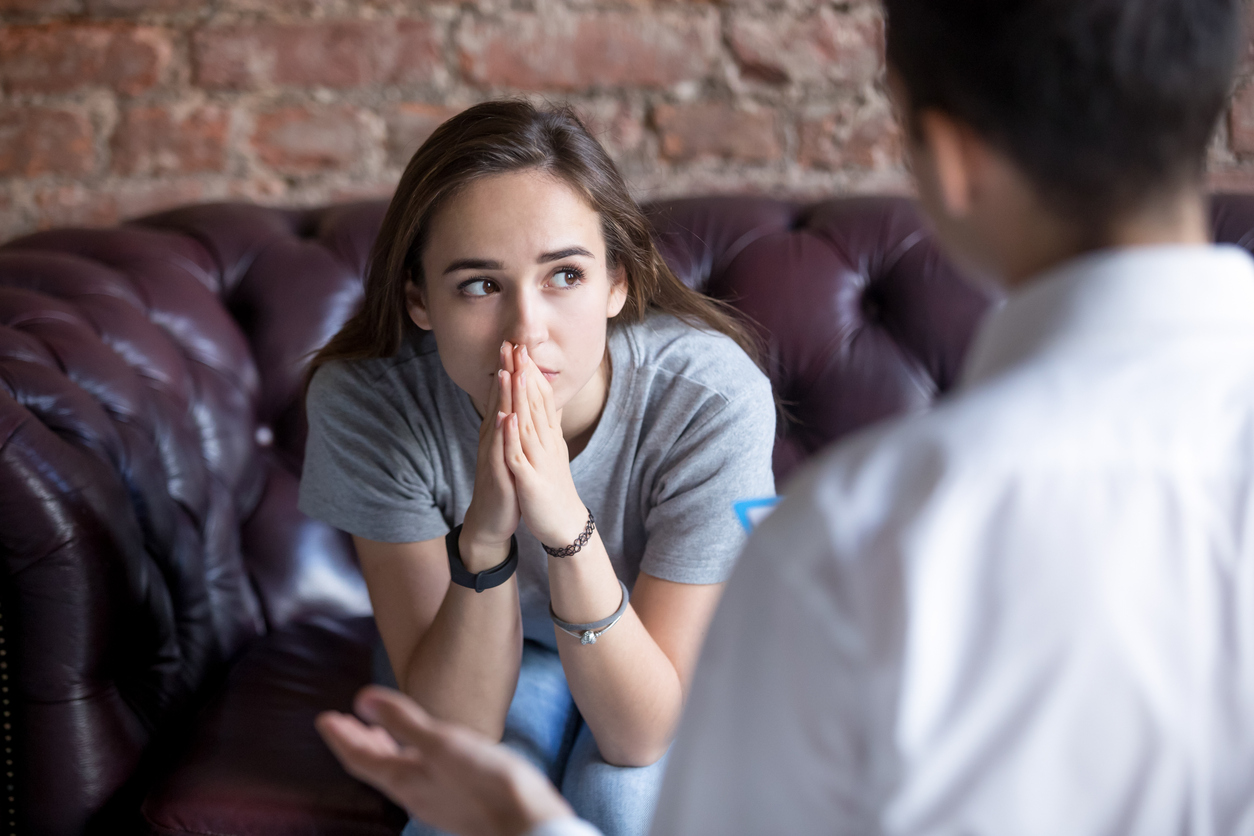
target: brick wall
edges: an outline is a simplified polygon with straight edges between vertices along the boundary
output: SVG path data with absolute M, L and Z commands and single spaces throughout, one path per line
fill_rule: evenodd
M 504 94 L 573 102 L 619 162 L 638 196 L 747 191 L 803 196 L 909 189 L 882 84 L 882 26 L 873 0 L 468 0 L 459 3 L 389 0 L 0 0 L 0 239 L 53 224 L 104 224 L 179 203 L 216 199 L 243 199 L 294 205 L 388 195 L 409 155 L 440 121 L 468 104 Z M 1254 188 L 1254 85 L 1241 86 L 1231 119 L 1215 142 L 1213 171 L 1217 182 Z

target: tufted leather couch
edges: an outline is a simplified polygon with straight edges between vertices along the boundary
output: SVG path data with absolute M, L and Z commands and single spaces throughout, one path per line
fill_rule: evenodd
M 0 812 L 3 833 L 386 834 L 403 826 L 402 812 L 342 772 L 313 732 L 312 718 L 322 708 L 344 708 L 368 677 L 373 628 L 366 591 L 347 537 L 300 514 L 294 507 L 304 435 L 301 401 L 303 363 L 354 309 L 383 202 L 289 211 L 239 204 L 190 206 L 107 229 L 57 229 L 0 246 L 0 670 L 7 791 Z M 990 296 L 961 281 L 940 257 L 911 202 L 892 198 L 839 199 L 808 205 L 745 197 L 677 200 L 650 205 L 660 247 L 683 280 L 735 305 L 755 323 L 766 346 L 770 375 L 791 416 L 776 447 L 776 470 L 781 483 L 809 454 L 853 429 L 888 415 L 923 408 L 953 385 L 963 354 Z M 1249 247 L 1254 239 L 1254 198 L 1229 196 L 1215 200 L 1217 237 Z

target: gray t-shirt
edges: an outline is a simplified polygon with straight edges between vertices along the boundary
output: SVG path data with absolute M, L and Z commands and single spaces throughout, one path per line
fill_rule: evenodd
M 724 335 L 696 329 L 670 316 L 653 315 L 643 323 L 610 329 L 608 340 L 612 372 L 606 407 L 585 449 L 570 462 L 572 475 L 581 500 L 595 515 L 597 527 L 618 577 L 631 588 L 639 571 L 670 581 L 698 584 L 724 582 L 744 542 L 744 533 L 732 506 L 738 500 L 773 495 L 771 461 L 776 413 L 768 380 L 735 343 Z M 440 537 L 462 520 L 472 498 L 480 420 L 468 395 L 446 375 L 430 333 L 414 331 L 394 357 L 325 365 L 315 374 L 307 395 L 308 435 L 299 500 L 302 512 L 361 538 L 386 542 L 417 542 Z M 518 530 L 520 561 L 518 575 L 525 636 L 553 647 L 546 554 L 523 524 Z

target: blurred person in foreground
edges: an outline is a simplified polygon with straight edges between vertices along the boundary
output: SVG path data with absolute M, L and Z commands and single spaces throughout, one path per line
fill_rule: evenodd
M 1211 245 L 1203 187 L 1207 142 L 1224 106 L 1242 38 L 1240 0 L 886 0 L 888 70 L 921 199 L 949 253 L 972 273 L 999 282 L 1009 298 L 980 328 L 957 392 L 934 410 L 874 428 L 836 446 L 787 489 L 787 498 L 751 537 L 713 621 L 665 778 L 654 834 L 798 833 L 888 834 L 1254 834 L 1254 263 L 1242 249 Z M 463 730 L 442 725 L 391 694 L 369 690 L 357 703 L 372 729 L 345 715 L 323 715 L 318 727 L 349 770 L 415 811 L 467 833 L 583 833 L 548 786 L 515 758 Z

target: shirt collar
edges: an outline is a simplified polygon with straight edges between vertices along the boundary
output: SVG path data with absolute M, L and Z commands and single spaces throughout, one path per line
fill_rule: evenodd
M 989 313 L 980 327 L 965 362 L 960 386 L 965 389 L 1051 350 L 1130 336 L 1159 340 L 1172 333 L 1206 331 L 1235 326 L 1254 330 L 1254 261 L 1244 249 L 1229 245 L 1205 246 L 1170 245 L 1100 251 L 1075 259 L 1048 271 L 1009 295 L 1003 305 Z

